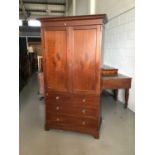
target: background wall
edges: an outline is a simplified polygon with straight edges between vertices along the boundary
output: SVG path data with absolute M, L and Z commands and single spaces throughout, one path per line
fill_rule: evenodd
M 68 17 L 69 16 L 73 16 L 73 0 L 68 0 L 68 10 L 66 10 L 67 12 Z
M 96 13 L 106 13 L 108 16 L 108 18 L 114 17 L 115 16 L 121 13 L 122 13 L 127 10 L 135 6 L 134 4 L 134 0 L 96 0 Z
M 75 11 L 76 15 L 85 15 L 89 14 L 90 10 L 89 12 L 90 8 L 90 0 L 76 0 L 76 2 L 75 7 L 76 5 L 75 9 L 76 7 Z
M 119 69 L 119 73 L 121 73 L 132 77 L 132 87 L 130 90 L 129 101 L 129 105 L 128 107 L 133 111 L 135 111 L 135 77 L 134 70 L 135 62 L 135 58 L 134 31 L 134 24 L 135 26 L 134 19 L 134 4 L 134 0 L 89 0 L 91 1 L 85 0 L 74 0 L 75 2 L 75 15 L 83 15 L 92 14 L 92 12 L 99 14 L 106 13 L 108 17 L 109 22 L 105 25 L 104 38 L 103 42 L 104 46 L 103 50 L 104 50 L 103 60 L 104 64 L 106 64 L 115 67 Z M 123 102 L 124 102 L 124 91 L 120 90 L 118 95 L 118 99 Z M 96 5 L 93 8 L 92 5 Z M 95 10 L 90 10 L 93 9 Z
M 132 86 L 130 90 L 129 101 L 129 108 L 133 111 L 135 111 L 135 76 L 134 72 L 135 64 L 135 55 L 134 34 L 134 24 L 135 26 L 134 19 L 135 14 L 134 5 L 134 1 L 132 0 L 96 0 L 96 13 L 106 13 L 108 16 L 109 21 L 108 22 L 105 26 L 105 31 L 104 40 L 103 45 L 104 43 L 104 53 L 103 58 L 104 64 L 105 64 L 118 68 L 120 73 L 127 75 L 132 77 Z M 124 100 L 124 91 L 120 90 L 118 95 L 118 99 L 123 102 Z

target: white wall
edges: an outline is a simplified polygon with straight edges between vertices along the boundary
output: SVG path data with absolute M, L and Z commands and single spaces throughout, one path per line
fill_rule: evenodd
M 68 0 L 68 6 L 67 15 L 69 16 L 73 16 L 73 1 L 72 0 Z
M 84 15 L 95 14 L 95 0 L 68 0 L 68 10 L 67 12 L 68 16 L 79 15 Z
M 129 101 L 129 108 L 134 111 L 135 107 L 135 101 L 134 97 L 135 93 L 135 79 L 134 74 L 135 58 L 134 39 L 134 9 L 133 9 L 129 11 L 112 20 L 106 25 L 105 32 L 104 52 L 104 62 L 105 64 L 113 66 L 119 69 L 119 72 L 132 77 L 132 86 L 130 90 Z M 120 91 L 118 99 L 122 101 L 124 101 L 124 92 L 122 91 Z
M 90 0 L 76 0 L 75 8 L 77 9 L 75 9 L 76 15 L 86 15 L 90 14 Z
M 104 47 L 104 64 L 105 64 L 118 68 L 120 73 L 127 75 L 132 77 L 132 86 L 130 90 L 129 99 L 129 105 L 128 107 L 133 111 L 135 111 L 135 76 L 134 71 L 135 61 L 135 57 L 134 36 L 134 1 L 132 0 L 96 0 L 96 13 L 105 13 L 108 15 L 109 21 L 105 26 Z M 123 102 L 124 102 L 124 91 L 122 90 L 120 91 L 119 92 L 118 99 Z
M 109 18 L 113 17 L 133 7 L 134 7 L 134 0 L 96 0 L 96 13 L 105 13 L 107 14 Z

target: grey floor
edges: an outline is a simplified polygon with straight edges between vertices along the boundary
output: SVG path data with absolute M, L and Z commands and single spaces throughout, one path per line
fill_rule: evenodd
M 56 130 L 44 131 L 44 105 L 43 101 L 40 101 L 37 93 L 38 89 L 36 76 L 34 75 L 29 81 L 28 85 L 24 88 L 20 94 L 20 113 L 19 111 L 20 119 L 20 155 L 135 155 L 135 144 L 134 139 L 135 135 L 134 131 L 135 125 L 134 121 L 135 117 L 134 113 L 128 109 L 124 109 L 122 103 L 114 101 L 112 97 L 108 94 L 104 93 L 102 96 L 102 116 L 103 120 L 100 132 L 100 139 L 98 140 L 89 135 L 66 131 Z

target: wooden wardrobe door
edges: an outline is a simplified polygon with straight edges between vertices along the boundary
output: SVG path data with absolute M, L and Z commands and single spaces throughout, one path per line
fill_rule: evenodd
M 67 32 L 66 28 L 60 28 L 53 29 L 52 28 L 44 30 L 44 38 L 45 48 L 44 46 L 45 52 L 44 56 L 45 60 L 45 64 L 44 62 L 45 68 L 45 86 L 49 90 L 66 92 L 69 91 L 69 69 L 68 64 L 67 41 Z
M 73 62 L 73 70 L 72 68 L 73 75 L 72 73 L 73 79 L 73 90 L 76 94 L 76 92 L 98 93 L 99 91 L 99 87 L 100 83 L 99 82 L 100 76 L 99 67 L 100 63 L 99 59 L 100 51 L 98 47 L 99 45 L 100 40 L 99 36 L 99 28 L 96 26 L 81 26 L 77 27 L 74 27 L 73 30 L 72 34 L 73 42 L 73 49 L 72 53 L 73 59 L 72 64 Z

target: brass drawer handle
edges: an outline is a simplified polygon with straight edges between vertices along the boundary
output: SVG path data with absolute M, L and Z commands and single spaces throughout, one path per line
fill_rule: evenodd
M 82 102 L 86 102 L 86 99 L 82 99 Z
M 59 100 L 59 96 L 56 96 L 56 100 Z
M 65 26 L 68 24 L 64 23 L 64 27 Z
M 56 108 L 56 110 L 59 110 L 60 109 L 58 105 Z
M 82 125 L 85 125 L 87 123 L 84 121 L 83 120 Z
M 57 123 L 59 121 L 61 120 L 58 118 L 56 118 Z
M 83 108 L 82 113 L 85 114 L 86 112 L 85 108 L 84 110 Z

